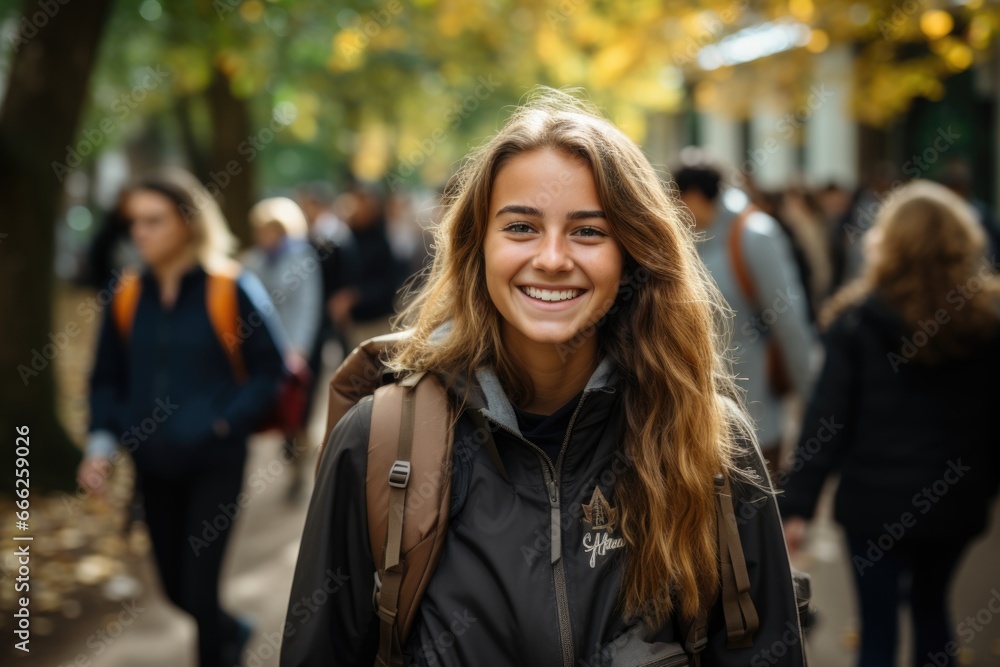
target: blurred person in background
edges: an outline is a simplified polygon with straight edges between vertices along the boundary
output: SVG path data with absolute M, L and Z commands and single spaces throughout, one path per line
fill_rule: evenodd
M 983 228 L 988 240 L 986 251 L 987 257 L 991 257 L 1000 251 L 1000 227 L 992 210 L 986 202 L 974 196 L 973 189 L 973 173 L 969 163 L 966 159 L 961 158 L 950 161 L 946 164 L 940 180 L 943 184 L 961 197 L 971 205 L 975 212 L 979 221 Z
M 816 303 L 814 299 L 813 277 L 814 255 L 809 253 L 806 246 L 812 239 L 808 237 L 811 230 L 811 221 L 808 215 L 803 215 L 800 205 L 804 205 L 797 191 L 794 187 L 784 190 L 758 191 L 751 199 L 751 205 L 761 212 L 771 217 L 781 229 L 789 243 L 794 261 L 803 286 L 807 304 L 807 312 L 810 324 L 814 324 Z
M 865 179 L 863 185 L 856 190 L 844 215 L 830 230 L 830 245 L 833 264 L 833 285 L 835 290 L 852 281 L 861 274 L 863 267 L 862 241 L 868 230 L 872 227 L 885 199 L 894 187 L 902 183 L 897 167 L 889 162 L 879 162 L 874 165 Z
M 859 280 L 837 293 L 824 313 L 826 358 L 808 407 L 784 495 L 779 498 L 790 553 L 797 551 L 826 478 L 838 470 L 841 478 L 834 505 L 835 518 L 845 529 L 861 610 L 860 667 L 895 666 L 898 605 L 909 603 L 914 627 L 913 665 L 923 665 L 934 656 L 948 656 L 933 663 L 942 667 L 955 663 L 946 646 L 953 640 L 947 609 L 950 582 L 971 540 L 984 530 L 1000 476 L 1000 457 L 995 420 L 995 379 L 1000 373 L 1000 281 L 982 256 L 986 238 L 970 207 L 955 194 L 932 182 L 915 180 L 889 200 L 866 238 L 866 268 Z
M 314 241 L 330 241 L 339 246 L 349 244 L 352 238 L 351 230 L 343 220 L 333 210 L 333 188 L 324 182 L 307 183 L 297 189 L 296 199 L 306 218 L 309 228 L 310 239 Z
M 334 200 L 332 187 L 323 181 L 304 185 L 296 190 L 296 198 L 305 216 L 308 227 L 308 240 L 320 261 L 322 281 L 322 301 L 320 331 L 309 353 L 309 367 L 313 372 L 312 397 L 317 389 L 324 391 L 328 381 L 324 371 L 324 367 L 336 367 L 347 353 L 347 340 L 342 326 L 335 325 L 331 316 L 334 295 L 351 286 L 350 280 L 358 274 L 358 250 L 351 230 L 335 212 L 333 206 Z M 304 423 L 309 424 L 313 403 L 311 399 L 306 407 Z M 333 352 L 328 359 L 324 354 L 325 348 Z M 297 493 L 291 486 L 290 493 Z
M 403 275 L 408 276 L 420 271 L 429 265 L 430 254 L 427 250 L 432 239 L 426 232 L 415 206 L 415 192 L 401 191 L 389 195 L 386 205 L 386 216 L 387 234 L 393 253 L 402 266 Z
M 320 260 L 322 268 L 323 296 L 324 307 L 320 341 L 313 351 L 315 359 L 309 363 L 311 367 L 318 367 L 313 361 L 321 359 L 322 344 L 328 340 L 335 340 L 344 349 L 347 344 L 342 329 L 335 327 L 329 315 L 333 295 L 350 286 L 352 279 L 360 272 L 358 250 L 352 231 L 334 210 L 333 190 L 326 183 L 315 183 L 299 188 L 297 195 L 297 200 L 306 218 L 308 229 L 308 239 Z
M 128 223 L 123 214 L 122 209 L 127 192 L 123 190 L 113 208 L 107 211 L 102 221 L 100 228 L 91 240 L 87 253 L 86 268 L 86 283 L 96 289 L 105 289 L 125 268 L 139 265 L 142 261 L 130 237 Z
M 394 254 L 388 237 L 384 199 L 381 193 L 374 185 L 355 182 L 347 193 L 345 208 L 346 220 L 352 232 L 357 250 L 357 261 L 354 275 L 348 278 L 348 285 L 333 294 L 327 305 L 330 316 L 335 326 L 344 328 L 347 334 L 350 350 L 366 339 L 390 331 L 389 318 L 394 312 L 395 295 L 405 279 L 403 265 Z
M 828 227 L 826 223 L 823 211 L 816 197 L 807 188 L 800 186 L 793 186 L 781 193 L 777 198 L 776 218 L 794 239 L 796 248 L 801 252 L 800 269 L 808 268 L 808 273 L 803 271 L 803 280 L 806 285 L 812 321 L 815 321 L 815 313 L 820 305 L 830 293 L 833 269 L 830 256 Z
M 180 169 L 166 169 L 137 181 L 126 192 L 122 210 L 143 263 L 142 272 L 128 276 L 104 314 L 90 385 L 90 423 L 86 454 L 79 471 L 80 483 L 94 493 L 101 494 L 121 444 L 130 452 L 135 464 L 137 483 L 163 589 L 170 600 L 197 621 L 199 667 L 231 666 L 238 663 L 240 650 L 250 636 L 250 624 L 223 611 L 219 603 L 219 575 L 234 516 L 215 521 L 224 507 L 235 507 L 242 484 L 249 435 L 274 405 L 283 364 L 265 316 L 273 308 L 259 280 L 228 257 L 237 245 L 214 199 L 192 175 Z M 234 306 L 225 314 L 244 323 L 234 355 L 225 349 L 209 299 Z M 231 286 L 236 292 L 229 301 L 221 291 Z
M 778 223 L 770 216 L 751 207 L 742 192 L 731 188 L 724 195 L 722 173 L 701 152 L 685 149 L 681 166 L 672 172 L 681 198 L 693 216 L 697 229 L 706 235 L 698 245 L 699 254 L 735 314 L 732 342 L 737 372 L 745 381 L 747 405 L 758 426 L 758 435 L 764 455 L 773 471 L 783 437 L 784 397 L 793 392 L 805 400 L 811 386 L 815 339 L 808 313 L 808 303 L 789 239 Z
M 815 196 L 817 205 L 822 214 L 825 225 L 829 229 L 840 221 L 849 209 L 851 201 L 851 195 L 849 191 L 836 182 L 831 181 L 816 191 Z
M 323 281 L 320 261 L 314 248 L 307 240 L 308 226 L 303 210 L 292 200 L 284 196 L 262 200 L 251 209 L 249 216 L 255 244 L 242 258 L 244 266 L 260 279 L 275 305 L 288 343 L 284 353 L 285 367 L 299 376 L 305 370 L 311 397 L 319 369 L 309 364 L 320 333 L 323 311 Z M 303 491 L 302 454 L 308 446 L 304 442 L 306 422 L 298 424 L 294 432 L 285 433 L 284 454 L 293 467 L 294 474 L 288 488 L 288 499 L 298 499 Z

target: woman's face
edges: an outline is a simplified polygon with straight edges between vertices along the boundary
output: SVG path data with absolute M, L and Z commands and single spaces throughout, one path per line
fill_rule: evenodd
M 192 238 L 192 231 L 171 199 L 161 193 L 150 190 L 137 190 L 129 195 L 125 203 L 124 212 L 126 217 L 130 222 L 130 234 L 144 263 L 152 267 L 161 266 L 174 260 L 187 250 Z
M 256 245 L 260 248 L 266 251 L 274 251 L 282 242 L 286 236 L 285 228 L 280 223 L 272 221 L 254 228 L 254 240 Z
M 580 331 L 596 323 L 612 306 L 621 280 L 623 258 L 601 205 L 592 171 L 584 160 L 549 149 L 542 149 L 516 155 L 500 169 L 493 185 L 488 226 L 484 244 L 486 283 L 491 299 L 503 318 L 503 338 L 508 345 L 541 344 L 561 344 L 570 340 Z

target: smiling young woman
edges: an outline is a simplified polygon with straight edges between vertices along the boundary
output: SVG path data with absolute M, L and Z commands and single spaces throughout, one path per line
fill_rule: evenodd
M 703 612 L 709 619 L 701 665 L 747 665 L 777 643 L 786 648 L 771 664 L 804 665 L 792 580 L 776 506 L 721 344 L 726 307 L 695 251 L 694 234 L 671 193 L 632 140 L 567 93 L 544 90 L 516 111 L 500 132 L 469 158 L 450 184 L 429 275 L 398 320 L 410 331 L 384 362 L 400 377 L 425 370 L 441 379 L 452 401 L 454 444 L 448 529 L 436 568 L 426 584 L 412 629 L 402 642 L 403 665 L 686 665 L 685 628 Z M 365 517 L 368 436 L 373 402 L 366 397 L 337 422 L 323 454 L 293 582 L 289 618 L 295 629 L 282 644 L 282 666 L 374 664 L 379 644 L 379 617 L 372 605 L 372 575 L 376 570 Z M 728 648 L 722 610 L 715 481 L 718 472 L 730 479 L 760 630 L 740 648 Z M 324 606 L 302 619 L 296 605 L 341 570 L 351 578 Z
M 485 279 L 488 293 L 501 318 L 502 335 L 507 353 L 518 367 L 533 369 L 533 395 L 523 408 L 548 415 L 574 395 L 597 367 L 597 338 L 584 338 L 583 346 L 568 357 L 558 347 L 601 318 L 614 301 L 622 276 L 622 252 L 603 213 L 592 171 L 584 160 L 547 147 L 515 156 L 497 173 L 490 205 L 491 214 L 483 246 Z M 554 174 L 559 176 L 561 188 L 552 187 Z

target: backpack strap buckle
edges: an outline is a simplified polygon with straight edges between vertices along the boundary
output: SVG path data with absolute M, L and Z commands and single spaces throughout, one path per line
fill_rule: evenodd
M 397 488 L 406 488 L 410 476 L 411 466 L 410 461 L 396 460 L 393 464 L 388 476 L 389 485 Z

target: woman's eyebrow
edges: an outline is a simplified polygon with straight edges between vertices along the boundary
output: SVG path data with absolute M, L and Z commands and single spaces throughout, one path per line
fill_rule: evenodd
M 595 218 L 607 219 L 604 212 L 599 210 L 579 210 L 571 213 L 567 216 L 567 220 L 577 220 Z
M 539 209 L 530 206 L 514 204 L 510 204 L 503 207 L 497 211 L 496 216 L 506 213 L 511 213 L 536 217 L 544 217 L 542 213 Z
M 534 207 L 516 204 L 512 204 L 501 207 L 497 212 L 496 217 L 506 213 L 510 213 L 541 218 L 545 217 L 541 211 Z M 597 218 L 602 219 L 606 219 L 604 212 L 600 210 L 578 210 L 567 215 L 566 219 L 571 221 Z

